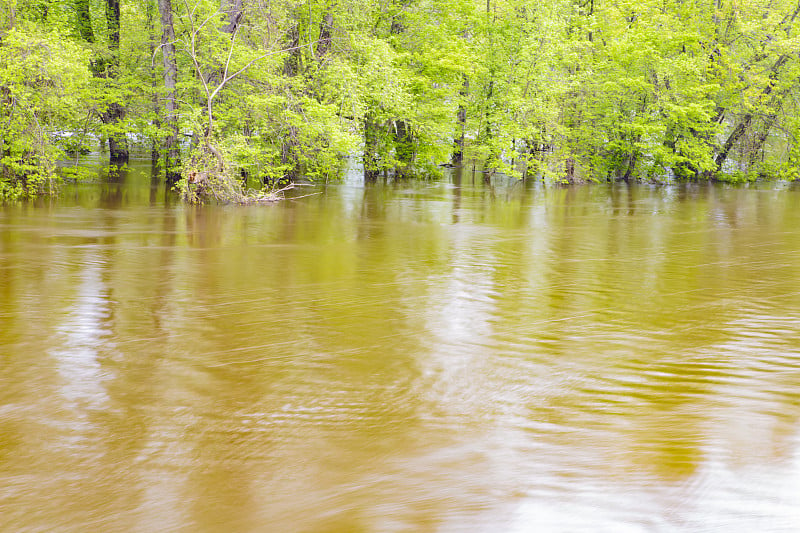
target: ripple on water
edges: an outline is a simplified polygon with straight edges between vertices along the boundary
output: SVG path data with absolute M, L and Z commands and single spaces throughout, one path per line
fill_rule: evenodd
M 104 529 L 215 528 L 221 523 L 234 530 L 607 531 L 792 531 L 800 508 L 800 343 L 796 284 L 799 212 L 791 198 L 711 187 L 554 189 L 528 185 L 485 187 L 464 182 L 458 187 L 332 187 L 330 194 L 259 209 L 159 207 L 118 210 L 5 211 L 0 234 L 0 339 L 4 350 L 0 442 L 0 489 L 14 529 L 60 529 L 91 524 Z

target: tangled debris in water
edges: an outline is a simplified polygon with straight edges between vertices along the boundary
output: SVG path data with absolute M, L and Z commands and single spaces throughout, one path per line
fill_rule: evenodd
M 211 201 L 224 204 L 236 204 L 243 205 L 266 204 L 280 201 L 285 198 L 285 192 L 295 188 L 294 182 L 278 189 L 260 189 L 244 188 L 238 180 L 223 172 L 216 173 L 204 172 L 191 172 L 186 179 L 181 189 L 183 199 L 190 203 L 199 204 Z

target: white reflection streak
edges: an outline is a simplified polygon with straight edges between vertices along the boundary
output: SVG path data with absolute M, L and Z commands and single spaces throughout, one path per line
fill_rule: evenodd
M 52 350 L 51 355 L 57 360 L 57 368 L 65 382 L 61 389 L 63 396 L 74 404 L 82 404 L 92 408 L 99 408 L 108 398 L 103 384 L 103 373 L 98 358 L 98 351 L 109 332 L 105 322 L 110 312 L 105 285 L 101 279 L 103 261 L 88 251 L 80 277 L 81 281 L 75 303 L 58 330 L 64 341 L 60 349 Z
M 434 402 L 456 416 L 481 417 L 484 409 L 482 393 L 490 374 L 486 345 L 493 332 L 492 319 L 495 315 L 495 303 L 493 299 L 493 258 L 477 251 L 469 237 L 460 233 L 454 236 L 453 255 L 457 258 L 444 284 L 433 293 L 426 322 L 431 331 L 432 349 L 420 363 L 426 375 L 434 379 L 430 392 L 433 396 Z

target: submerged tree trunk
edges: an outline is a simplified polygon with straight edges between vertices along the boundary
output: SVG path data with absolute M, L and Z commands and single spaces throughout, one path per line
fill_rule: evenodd
M 373 182 L 377 180 L 379 173 L 378 159 L 376 155 L 378 147 L 378 129 L 377 125 L 374 121 L 373 117 L 368 114 L 364 118 L 364 146 L 363 157 L 364 179 L 368 182 Z
M 460 99 L 457 115 L 457 129 L 454 141 L 454 150 L 452 156 L 452 163 L 459 166 L 463 161 L 465 142 L 465 135 L 467 114 L 465 101 L 469 93 L 469 79 L 467 75 L 463 73 L 463 83 L 459 93 Z
M 410 127 L 406 121 L 398 119 L 395 123 L 395 132 L 394 136 L 395 144 L 395 156 L 399 163 L 397 170 L 397 176 L 402 177 L 410 177 L 414 160 L 415 152 L 414 137 Z
M 390 133 L 392 136 L 394 147 L 395 157 L 398 163 L 398 167 L 395 174 L 399 177 L 407 177 L 411 174 L 414 160 L 416 153 L 415 139 L 411 128 L 407 120 L 402 118 L 398 118 L 388 124 L 394 129 Z M 402 13 L 398 13 L 392 20 L 390 32 L 393 35 L 400 35 L 406 31 L 404 19 Z
M 126 112 L 125 107 L 117 100 L 112 100 L 101 115 L 102 122 L 113 126 L 108 138 L 110 158 L 111 163 L 122 164 L 128 161 L 129 155 L 127 138 L 124 133 L 117 131 L 115 127 L 123 120 Z M 106 19 L 109 37 L 110 60 L 106 63 L 106 72 L 100 74 L 117 83 L 119 73 L 120 23 L 121 14 L 120 7 L 120 0 L 106 0 Z
M 488 149 L 488 155 L 484 165 L 484 180 L 489 179 L 489 170 L 493 174 L 495 169 L 490 169 L 490 165 L 496 157 L 492 143 L 492 138 L 493 134 L 492 127 L 492 117 L 491 109 L 494 96 L 495 75 L 496 74 L 494 65 L 490 65 L 488 73 L 488 81 L 486 87 L 486 93 L 483 117 L 485 125 L 484 130 L 484 141 Z M 496 15 L 490 18 L 492 10 L 491 0 L 486 0 L 486 20 L 490 29 L 496 20 Z M 491 29 L 488 34 L 488 45 L 490 50 L 494 50 L 494 36 Z
M 120 5 L 119 0 L 106 0 L 105 10 L 109 41 L 109 59 L 99 58 L 92 61 L 91 67 L 95 77 L 111 80 L 117 80 L 119 67 L 120 21 Z M 76 28 L 82 39 L 89 43 L 95 43 L 95 36 L 92 24 L 89 0 L 73 0 L 73 6 L 76 16 Z M 128 160 L 128 149 L 126 136 L 112 129 L 108 139 L 111 163 L 117 164 L 124 163 Z M 100 118 L 104 124 L 110 124 L 115 126 L 124 118 L 125 110 L 121 103 L 112 100 L 100 114 Z
M 167 183 L 172 184 L 176 183 L 180 177 L 179 167 L 180 163 L 180 152 L 178 144 L 178 128 L 176 90 L 177 78 L 177 64 L 174 45 L 175 37 L 171 0 L 158 0 L 158 4 L 162 28 L 162 36 L 161 41 L 164 70 L 164 76 L 166 117 L 166 125 L 168 132 L 164 140 L 165 168 Z
M 489 149 L 489 154 L 485 165 L 486 169 L 495 157 L 494 150 L 491 143 L 493 134 L 492 127 L 492 114 L 490 110 L 492 104 L 494 89 L 494 71 L 490 71 L 484 113 L 485 127 L 484 129 L 485 141 Z
M 5 127 L 0 127 L 0 178 L 8 178 L 11 174 L 5 163 L 5 158 L 10 157 L 10 144 L 6 138 L 7 132 Z M 13 101 L 10 89 L 6 86 L 0 85 L 0 115 L 5 121 L 12 112 Z
M 624 174 L 623 173 L 622 179 L 624 182 L 629 183 L 637 162 L 638 158 L 638 154 L 633 154 L 629 156 L 629 160 Z
M 281 158 L 281 164 L 285 169 L 283 176 L 278 182 L 294 181 L 300 176 L 300 166 L 298 152 L 298 127 L 289 124 L 280 140 Z M 300 23 L 296 21 L 288 30 L 285 36 L 285 49 L 289 51 L 287 56 L 284 60 L 283 73 L 290 78 L 296 78 L 301 71 L 302 61 L 302 50 L 300 46 Z M 298 103 L 287 103 L 287 112 L 296 113 L 299 107 Z
M 151 61 L 148 70 L 151 86 L 151 101 L 153 117 L 153 125 L 157 128 L 161 128 L 161 119 L 160 106 L 158 94 L 158 80 L 153 61 Z M 148 31 L 148 37 L 149 57 L 155 58 L 157 37 L 155 31 L 155 12 L 154 14 L 155 2 L 148 1 L 146 7 L 146 23 Z M 154 169 L 160 157 L 161 148 L 160 145 L 160 140 L 157 136 L 151 139 L 151 159 Z
M 570 183 L 574 183 L 575 179 L 575 159 L 572 157 L 568 157 L 565 161 L 565 176 L 566 180 Z

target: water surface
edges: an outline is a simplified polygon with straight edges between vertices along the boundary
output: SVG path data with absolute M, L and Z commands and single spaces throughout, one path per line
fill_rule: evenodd
M 316 188 L 320 194 L 267 207 L 193 207 L 174 202 L 137 167 L 114 183 L 69 188 L 63 201 L 0 207 L 0 529 L 11 531 L 344 531 L 796 531 L 800 518 L 800 191 L 792 185 L 547 188 L 535 183 L 500 182 L 488 187 L 469 176 L 441 181 L 364 185 L 356 181 Z

